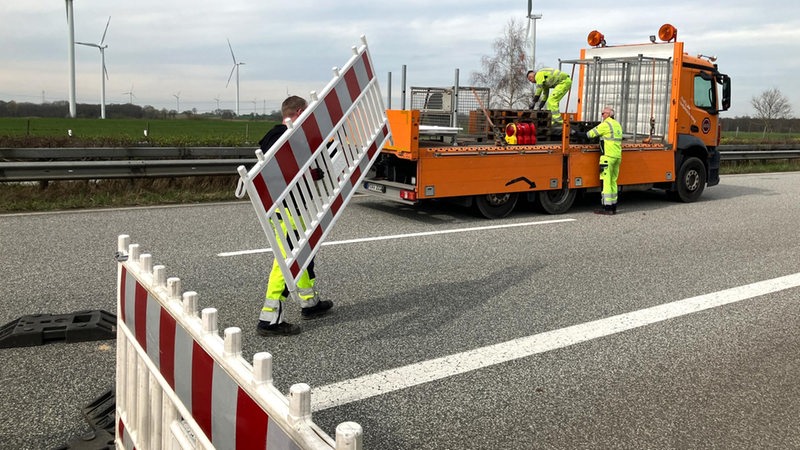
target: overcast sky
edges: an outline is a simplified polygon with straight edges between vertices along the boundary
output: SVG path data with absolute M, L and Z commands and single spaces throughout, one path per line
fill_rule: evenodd
M 344 65 L 362 33 L 366 35 L 385 99 L 390 71 L 392 75 L 393 107 L 398 107 L 402 66 L 407 65 L 407 86 L 452 86 L 456 68 L 464 86 L 473 72 L 481 69 L 480 57 L 493 54 L 492 46 L 512 18 L 526 24 L 527 0 L 396 0 L 391 2 L 350 0 L 310 1 L 196 0 L 74 0 L 75 40 L 98 43 L 111 16 L 105 41 L 107 70 L 106 103 L 133 103 L 171 109 L 210 111 L 218 108 L 235 109 L 236 77 L 226 86 L 233 64 L 227 38 L 240 65 L 240 114 L 275 110 L 288 93 L 307 97 L 310 90 L 321 90 L 331 78 L 331 67 Z M 796 117 L 800 111 L 800 85 L 797 74 L 800 58 L 800 3 L 795 0 L 738 1 L 707 1 L 673 0 L 669 2 L 635 1 L 595 2 L 575 1 L 545 2 L 534 0 L 534 12 L 544 16 L 537 23 L 536 63 L 557 67 L 559 59 L 575 59 L 593 28 L 603 32 L 609 45 L 646 42 L 664 22 L 675 25 L 688 53 L 717 55 L 720 70 L 733 78 L 732 108 L 725 116 L 754 115 L 750 99 L 775 86 L 789 99 Z M 68 99 L 68 31 L 64 0 L 1 1 L 0 11 L 0 99 L 41 103 Z M 100 103 L 100 53 L 96 47 L 76 46 L 77 102 Z

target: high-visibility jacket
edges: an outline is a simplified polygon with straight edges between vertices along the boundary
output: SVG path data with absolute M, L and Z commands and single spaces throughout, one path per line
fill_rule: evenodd
M 551 68 L 543 68 L 536 71 L 534 78 L 534 81 L 537 86 L 536 90 L 534 94 L 536 96 L 542 97 L 542 101 L 546 99 L 550 89 L 567 80 L 571 81 L 568 74 L 559 70 Z
M 601 137 L 601 153 L 607 156 L 617 158 L 621 158 L 622 154 L 622 141 L 623 133 L 621 125 L 614 118 L 608 117 L 586 133 L 589 138 Z

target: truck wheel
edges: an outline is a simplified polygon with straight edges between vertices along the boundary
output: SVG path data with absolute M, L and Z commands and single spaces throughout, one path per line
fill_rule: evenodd
M 513 210 L 517 202 L 518 197 L 518 193 L 506 193 L 504 194 L 491 194 L 475 196 L 473 204 L 477 211 L 484 217 L 490 219 L 497 219 L 505 217 Z
M 676 184 L 676 189 L 677 199 L 683 202 L 689 203 L 698 200 L 702 193 L 706 184 L 706 170 L 701 160 L 695 157 L 692 157 L 685 160 L 681 166 Z
M 549 214 L 561 214 L 567 212 L 573 204 L 576 198 L 577 190 L 565 187 L 559 190 L 543 191 L 537 192 L 536 199 L 536 204 L 540 209 Z

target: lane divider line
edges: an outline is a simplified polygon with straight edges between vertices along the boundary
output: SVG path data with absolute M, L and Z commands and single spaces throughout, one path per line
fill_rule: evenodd
M 605 318 L 492 345 L 355 378 L 312 389 L 312 411 L 324 410 L 460 374 L 584 342 L 698 312 L 800 286 L 800 272 L 790 275 L 762 281 Z
M 353 239 L 325 242 L 320 245 L 324 246 L 349 244 L 398 239 L 445 234 L 469 232 L 518 227 L 541 225 L 570 222 L 576 221 L 576 219 L 556 219 L 552 220 L 496 225 L 445 230 L 402 234 L 381 236 Z M 252 254 L 271 252 L 272 248 L 264 248 L 262 249 L 257 249 L 227 252 L 218 253 L 217 257 L 228 257 Z

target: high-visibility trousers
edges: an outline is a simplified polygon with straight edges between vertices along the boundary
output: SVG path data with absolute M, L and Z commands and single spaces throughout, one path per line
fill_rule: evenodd
M 546 107 L 551 112 L 552 124 L 561 124 L 563 121 L 559 109 L 560 102 L 568 92 L 571 86 L 571 79 L 567 79 L 555 86 L 555 87 L 548 97 L 546 103 Z
M 265 301 L 258 319 L 272 323 L 280 323 L 284 321 L 283 301 L 290 295 L 285 279 L 276 258 L 270 271 L 265 297 Z M 315 283 L 314 264 L 313 258 L 308 266 L 303 272 L 297 282 L 297 293 L 300 298 L 302 308 L 315 306 L 317 302 L 316 294 L 314 288 Z M 280 220 L 280 227 L 273 226 L 277 236 L 279 232 L 287 237 L 285 241 L 290 242 L 288 236 L 289 229 L 285 220 Z M 293 233 L 296 233 L 296 226 L 291 215 L 288 219 Z M 281 255 L 285 257 L 286 253 L 278 239 L 278 244 Z
M 601 205 L 608 206 L 616 205 L 618 200 L 618 191 L 617 180 L 619 173 L 621 158 L 612 157 L 605 155 L 601 155 L 599 165 L 600 163 L 600 179 L 602 183 Z

